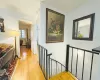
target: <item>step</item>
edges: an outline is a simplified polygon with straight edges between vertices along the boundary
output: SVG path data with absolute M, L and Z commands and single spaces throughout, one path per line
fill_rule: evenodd
M 50 78 L 49 80 L 79 80 L 77 78 L 73 76 L 70 72 L 63 72 L 61 73 L 56 75 Z

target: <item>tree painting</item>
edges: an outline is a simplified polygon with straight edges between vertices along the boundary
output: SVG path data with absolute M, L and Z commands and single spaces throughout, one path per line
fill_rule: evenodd
M 47 8 L 46 11 L 46 42 L 49 43 L 62 42 L 63 42 L 64 38 L 64 20 L 65 16 L 62 14 L 54 11 Z

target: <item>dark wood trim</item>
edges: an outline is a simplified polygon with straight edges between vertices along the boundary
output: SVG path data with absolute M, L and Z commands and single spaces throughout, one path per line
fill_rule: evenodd
M 20 45 L 23 46 L 28 46 L 26 45 Z
M 28 29 L 26 29 L 27 37 L 27 42 L 29 37 L 28 36 Z
M 58 43 L 58 42 L 64 42 L 64 25 L 63 25 L 63 40 L 59 40 L 59 41 L 49 41 L 47 36 L 48 36 L 48 11 L 64 16 L 64 21 L 65 21 L 65 15 L 50 9 L 46 8 L 46 43 Z M 64 24 L 64 23 L 63 23 Z
M 88 15 L 77 19 L 73 20 L 73 30 L 72 39 L 79 40 L 85 40 L 92 41 L 93 39 L 94 26 L 95 17 L 95 13 Z M 86 18 L 91 18 L 90 30 L 89 37 L 90 38 L 84 38 L 86 37 L 82 38 L 79 38 L 75 37 L 75 22 L 77 22 L 81 20 L 88 19 Z

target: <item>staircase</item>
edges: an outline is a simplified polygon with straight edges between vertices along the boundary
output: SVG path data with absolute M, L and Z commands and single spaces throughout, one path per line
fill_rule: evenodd
M 60 73 L 50 78 L 49 80 L 67 80 L 65 79 L 70 80 L 79 80 L 70 73 L 68 72 L 63 72 L 61 73 Z
M 56 60 L 51 58 L 52 54 L 48 54 L 48 50 L 42 46 L 40 45 L 38 45 L 39 57 L 39 64 L 45 77 L 45 80 L 86 80 L 85 78 L 84 75 L 84 67 L 88 65 L 85 65 L 85 58 L 86 54 L 92 53 L 91 54 L 91 63 L 90 63 L 91 65 L 90 70 L 89 79 L 87 79 L 87 80 L 91 80 L 92 75 L 93 63 L 94 59 L 94 55 L 99 55 L 99 53 L 97 52 L 87 50 L 79 48 L 73 47 L 69 45 L 67 45 L 66 56 L 66 66 L 65 66 L 61 63 Z M 78 74 L 78 64 L 79 54 L 78 52 L 81 51 L 83 52 L 82 67 L 82 73 L 80 73 L 82 76 L 83 77 L 79 78 L 77 72 Z M 74 51 L 75 50 L 77 51 L 76 54 L 77 55 L 76 58 L 76 65 L 73 65 L 73 55 L 75 54 Z M 73 68 L 74 66 L 76 70 L 74 70 L 75 72 L 75 74 L 73 73 Z

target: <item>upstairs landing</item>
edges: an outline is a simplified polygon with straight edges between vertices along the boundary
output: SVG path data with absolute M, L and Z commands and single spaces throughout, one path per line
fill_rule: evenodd
M 74 77 L 71 73 L 67 72 L 63 72 L 61 73 L 56 75 L 50 78 L 50 80 L 78 80 L 78 79 Z

